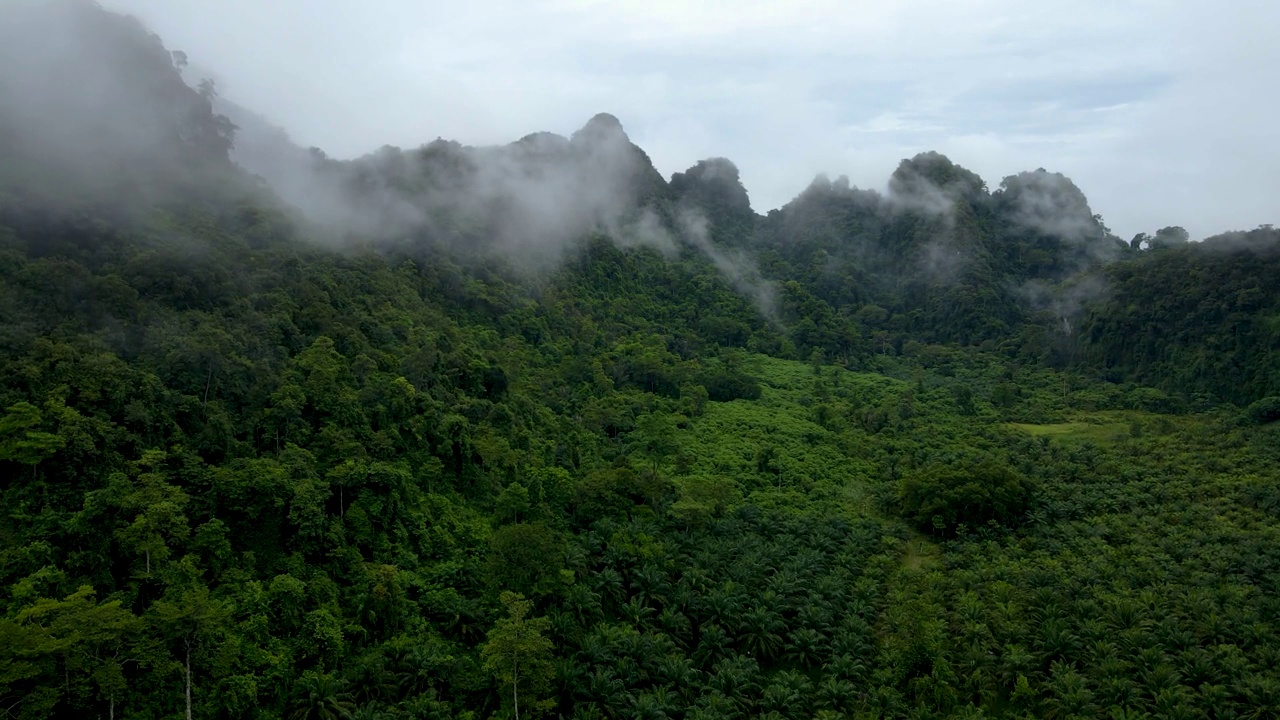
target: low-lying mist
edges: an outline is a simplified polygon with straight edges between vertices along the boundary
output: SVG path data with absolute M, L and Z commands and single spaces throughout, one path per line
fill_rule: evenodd
M 697 252 L 768 319 L 781 323 L 777 285 L 760 266 L 763 237 L 786 248 L 803 245 L 828 218 L 809 215 L 843 203 L 844 226 L 821 231 L 829 245 L 822 271 L 835 278 L 855 264 L 866 274 L 907 273 L 946 287 L 999 271 L 1025 286 L 1011 293 L 1039 308 L 1048 286 L 1115 259 L 1131 248 L 1111 236 L 1080 190 L 1064 176 L 1040 170 L 1008 177 L 993 194 L 981 178 L 937 153 L 924 153 L 902 163 L 882 193 L 849 188 L 847 181 L 818 183 L 778 212 L 787 219 L 781 226 L 753 212 L 732 164 L 722 159 L 704 161 L 667 182 L 614 116 L 600 113 L 567 137 L 542 131 L 503 146 L 471 147 L 441 138 L 410 150 L 386 146 L 355 160 L 335 160 L 317 148 L 301 148 L 270 121 L 226 98 L 136 20 L 107 12 L 88 0 L 23 0 L 6 5 L 0 29 L 0 152 L 12 175 L 46 177 L 45 197 L 79 188 L 99 197 L 153 198 L 178 185 L 206 190 L 200 179 L 238 164 L 305 221 L 306 235 L 331 246 L 429 237 L 467 256 L 500 257 L 518 271 L 539 272 L 554 270 L 584 237 L 600 233 L 623 247 L 648 247 L 673 257 L 686 247 Z M 1067 293 L 1075 304 L 1085 283 Z M 898 257 L 878 264 L 867 258 Z

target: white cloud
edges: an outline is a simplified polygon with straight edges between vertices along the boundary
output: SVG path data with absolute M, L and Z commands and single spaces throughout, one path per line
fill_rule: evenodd
M 272 117 L 299 139 L 340 156 L 357 155 L 386 143 L 413 146 L 441 136 L 473 144 L 506 142 L 540 129 L 568 134 L 598 111 L 613 112 L 666 176 L 711 155 L 736 161 L 758 211 L 789 201 L 816 173 L 847 174 L 860 186 L 882 187 L 899 159 L 932 148 L 948 154 L 995 186 L 1003 176 L 1042 166 L 1072 176 L 1117 233 L 1126 235 L 1168 224 L 1183 224 L 1196 235 L 1279 220 L 1273 198 L 1280 197 L 1280 139 L 1273 130 L 1280 51 L 1267 35 L 1280 19 L 1280 5 L 1262 0 L 1231 0 L 1229 8 L 1203 0 L 897 0 L 546 0 L 443 3 L 408 0 L 104 0 L 107 6 L 136 13 L 196 64 L 216 69 L 229 96 Z

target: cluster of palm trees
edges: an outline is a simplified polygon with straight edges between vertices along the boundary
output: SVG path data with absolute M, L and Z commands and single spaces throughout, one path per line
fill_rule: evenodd
M 650 520 L 601 521 L 583 536 L 583 544 L 598 545 L 594 566 L 547 612 L 562 657 L 556 668 L 560 707 L 577 717 L 694 718 L 744 717 L 811 718 L 815 712 L 851 712 L 864 699 L 869 657 L 875 652 L 874 617 L 878 595 L 876 581 L 864 582 L 864 565 L 879 536 L 875 523 L 852 526 L 840 520 L 801 516 L 762 516 L 748 512 L 681 535 L 649 554 L 628 552 L 629 538 L 658 535 Z

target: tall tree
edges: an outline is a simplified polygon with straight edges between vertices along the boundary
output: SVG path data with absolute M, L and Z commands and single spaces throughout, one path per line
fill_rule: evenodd
M 193 719 L 193 675 L 192 656 L 212 641 L 230 615 L 230 609 L 227 604 L 211 596 L 209 589 L 199 580 L 197 572 L 191 572 L 195 568 L 183 567 L 189 575 L 181 585 L 171 586 L 162 597 L 152 605 L 151 614 L 155 624 L 161 631 L 166 639 L 177 644 L 181 653 L 184 684 L 185 718 L 189 720 Z
M 495 676 L 503 686 L 510 686 L 513 712 L 516 720 L 520 718 L 520 689 L 523 682 L 526 705 L 535 716 L 550 709 L 555 704 L 549 700 L 537 700 L 538 693 L 546 690 L 554 676 L 552 657 L 553 643 L 542 634 L 551 628 L 548 618 L 528 618 L 532 603 L 517 593 L 503 592 L 499 598 L 507 610 L 508 616 L 497 621 L 481 651 L 485 668 Z

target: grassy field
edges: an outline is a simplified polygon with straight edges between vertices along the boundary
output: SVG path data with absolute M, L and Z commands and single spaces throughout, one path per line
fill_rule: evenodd
M 1147 436 L 1166 435 L 1177 430 L 1184 430 L 1204 423 L 1201 419 L 1191 416 L 1176 416 L 1137 411 L 1118 410 L 1073 414 L 1066 422 L 1037 424 L 1031 423 L 1006 423 L 1005 427 L 1027 433 L 1036 437 L 1044 437 L 1070 444 L 1089 442 L 1099 445 L 1109 445 L 1122 441 Z
M 1129 424 L 1120 422 L 1108 423 L 1097 423 L 1076 421 L 1051 424 L 1010 423 L 1005 426 L 1039 437 L 1045 437 L 1066 442 L 1080 443 L 1086 441 L 1101 444 L 1109 444 L 1130 435 Z

